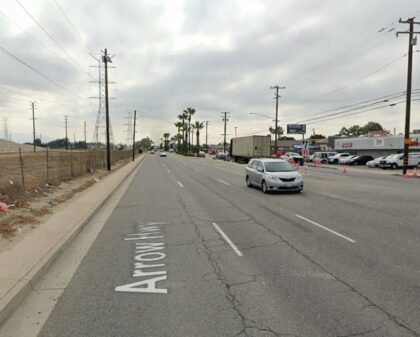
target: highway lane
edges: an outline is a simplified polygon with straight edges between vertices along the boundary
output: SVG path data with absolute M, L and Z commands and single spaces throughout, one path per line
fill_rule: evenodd
M 357 177 L 345 177 L 338 175 L 327 185 L 323 179 L 318 181 L 318 176 L 323 177 L 322 173 L 306 177 L 305 198 L 300 195 L 274 195 L 266 196 L 257 190 L 249 190 L 245 187 L 242 168 L 237 168 L 230 163 L 210 162 L 188 159 L 191 161 L 186 165 L 185 160 L 179 161 L 179 165 L 196 167 L 192 170 L 209 176 L 209 180 L 217 172 L 238 191 L 231 193 L 222 193 L 221 197 L 230 197 L 237 204 L 246 209 L 253 206 L 246 205 L 246 200 L 282 218 L 287 217 L 285 237 L 332 270 L 368 295 L 383 308 L 393 308 L 395 315 L 404 317 L 405 321 L 409 322 L 418 329 L 419 277 L 419 241 L 420 235 L 418 211 L 416 204 L 419 197 L 419 190 L 414 188 L 419 181 L 408 181 L 399 177 L 394 177 L 377 185 L 374 180 L 368 187 L 365 180 L 361 180 Z M 298 212 L 356 240 L 358 248 L 350 250 L 335 245 L 330 234 L 313 230 L 305 237 L 299 236 L 298 226 L 293 218 Z M 365 190 L 367 194 L 378 195 L 376 203 L 364 198 Z M 391 211 L 396 204 L 401 204 L 401 208 L 395 212 Z M 348 196 L 340 197 L 341 191 L 349 191 Z M 214 184 L 210 184 L 208 188 L 224 188 Z M 397 199 L 384 197 L 394 193 Z M 313 243 L 313 238 L 320 238 L 318 242 Z M 223 168 L 219 171 L 211 166 Z M 227 179 L 228 170 L 232 172 Z M 364 195 L 358 197 L 358 192 Z M 244 194 L 250 196 L 245 199 Z
M 247 188 L 244 183 L 243 167 L 235 164 L 174 156 L 165 158 L 149 155 L 67 286 L 44 325 L 39 336 L 281 336 L 418 336 L 420 331 L 418 319 L 419 253 L 419 232 L 416 226 L 406 223 L 415 218 L 415 211 L 402 218 L 400 235 L 394 222 L 396 218 L 374 215 L 389 205 L 379 203 L 363 224 L 352 215 L 353 211 L 367 212 L 363 206 L 346 204 L 340 197 L 348 198 L 367 183 L 341 182 L 349 177 L 336 176 L 333 182 L 326 184 L 328 174 L 315 171 L 308 173 L 304 194 L 263 195 L 261 191 Z M 352 194 L 345 196 L 333 187 L 346 185 Z M 352 242 L 311 223 L 307 219 L 349 238 Z M 330 214 L 334 209 L 340 217 L 335 218 Z M 321 194 L 336 193 L 335 197 Z

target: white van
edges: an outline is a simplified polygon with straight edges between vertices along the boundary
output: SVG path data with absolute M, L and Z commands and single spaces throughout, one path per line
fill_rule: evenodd
M 385 161 L 386 162 L 381 162 L 381 167 L 384 168 L 388 168 L 388 167 L 393 169 L 402 168 L 403 166 L 403 161 L 404 155 L 402 154 L 395 154 L 397 155 L 388 156 Z M 416 152 L 417 153 L 412 152 L 414 153 L 409 153 L 409 155 L 408 166 L 412 167 L 416 167 L 420 166 L 420 153 Z

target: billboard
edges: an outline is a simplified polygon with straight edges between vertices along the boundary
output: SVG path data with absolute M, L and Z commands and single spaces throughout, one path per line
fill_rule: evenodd
M 306 132 L 306 124 L 288 124 L 287 127 L 287 134 L 305 134 Z

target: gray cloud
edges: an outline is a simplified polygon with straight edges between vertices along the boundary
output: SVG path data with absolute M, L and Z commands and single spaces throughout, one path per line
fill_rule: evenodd
M 349 84 L 406 53 L 408 36 L 395 37 L 394 32 L 377 33 L 382 27 L 406 29 L 404 25 L 396 24 L 400 16 L 420 15 L 420 6 L 416 0 L 335 1 L 331 0 L 265 1 L 248 0 L 212 1 L 131 1 L 91 0 L 76 2 L 68 0 L 59 0 L 61 6 L 96 54 L 106 46 L 114 57 L 115 70 L 110 69 L 110 77 L 118 83 L 111 86 L 111 95 L 119 97 L 111 103 L 112 120 L 115 137 L 122 142 L 125 137 L 124 126 L 127 109 L 137 109 L 143 121 L 140 135 L 149 135 L 158 140 L 164 131 L 175 132 L 173 125 L 178 114 L 188 105 L 197 108 L 197 120 L 211 120 L 210 134 L 212 141 L 220 141 L 222 126 L 220 111 L 230 111 L 229 133 L 233 134 L 233 127 L 238 125 L 238 133 L 268 129 L 270 121 L 248 114 L 253 112 L 274 115 L 273 91 L 268 88 L 274 84 L 286 85 L 280 101 L 280 120 L 293 121 L 310 118 L 317 112 L 404 90 L 407 58 L 403 58 L 366 79 L 328 96 L 304 103 L 309 99 Z M 71 117 L 73 131 L 80 137 L 82 121 L 87 120 L 92 134 L 96 116 L 96 101 L 87 97 L 96 95 L 96 84 L 87 85 L 90 79 L 85 73 L 45 50 L 0 16 L 0 44 L 37 68 L 59 79 L 62 84 L 82 98 L 77 98 L 48 82 L 5 55 L 0 54 L 1 85 L 38 98 L 40 107 L 39 128 L 51 138 L 62 136 L 62 115 L 67 112 Z M 95 63 L 84 44 L 68 25 L 51 0 L 39 0 L 37 4 L 21 1 L 65 49 L 87 71 L 96 77 L 96 69 L 88 67 Z M 382 122 L 386 128 L 402 128 L 404 104 L 392 108 L 311 125 L 320 132 L 331 134 L 338 131 L 342 126 L 357 123 L 362 124 L 372 119 Z M 7 116 L 17 133 L 30 135 L 30 126 L 27 121 L 27 98 L 0 89 L 0 117 Z M 23 13 L 13 0 L 7 0 L 0 6 L 1 10 L 17 21 L 24 24 L 34 36 L 63 57 L 67 58 Z M 420 73 L 417 68 L 420 53 L 416 53 L 414 59 L 414 88 L 419 87 Z M 419 104 L 413 103 L 413 128 L 420 125 Z M 340 54 L 361 41 L 365 41 L 351 52 Z M 334 56 L 328 67 L 318 65 Z

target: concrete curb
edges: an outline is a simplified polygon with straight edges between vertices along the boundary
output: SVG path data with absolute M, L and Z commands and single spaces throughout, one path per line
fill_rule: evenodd
M 312 167 L 321 168 L 333 170 L 339 170 L 338 168 L 334 167 L 324 166 L 326 165 L 316 166 L 317 165 L 307 163 L 306 166 L 308 167 Z
M 27 270 L 23 272 L 24 276 L 11 285 L 9 290 L 0 300 L 0 326 L 2 326 L 9 317 L 33 290 L 35 285 L 45 274 L 56 259 L 73 241 L 87 224 L 95 215 L 104 204 L 120 186 L 123 180 L 137 169 L 146 156 L 145 154 L 140 156 L 132 166 L 128 169 L 127 174 L 122 176 L 116 183 L 114 183 L 109 191 L 97 200 L 93 206 L 87 212 L 83 218 L 78 220 L 72 225 L 70 230 L 61 237 L 57 238 L 57 240 L 42 258 Z M 115 173 L 124 168 L 120 167 Z

